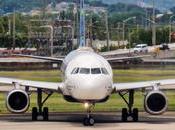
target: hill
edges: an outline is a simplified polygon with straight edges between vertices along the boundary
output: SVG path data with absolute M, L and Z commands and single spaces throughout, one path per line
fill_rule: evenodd
M 100 0 L 104 3 L 109 4 L 115 4 L 121 2 L 119 3 L 123 3 L 136 4 L 137 5 L 141 4 L 141 1 L 144 1 L 145 2 L 147 6 L 151 6 L 152 4 L 152 0 Z M 161 10 L 166 10 L 172 8 L 174 5 L 175 7 L 175 1 L 173 0 L 155 0 L 155 2 L 156 8 L 157 8 Z
M 139 7 L 144 4 L 142 4 L 137 1 L 144 1 L 146 4 L 143 5 L 148 6 L 150 7 L 151 3 L 152 0 L 84 0 L 89 4 L 95 6 L 112 7 L 112 9 L 108 8 L 111 11 L 109 12 L 115 11 L 122 12 L 123 10 L 123 6 L 124 8 L 128 8 L 132 7 L 134 11 L 135 10 L 143 10 Z M 23 11 L 25 12 L 29 11 L 34 8 L 43 7 L 44 3 L 44 0 L 0 0 L 0 13 L 2 14 L 10 12 L 13 12 L 14 9 L 18 11 Z M 156 5 L 157 8 L 161 10 L 168 10 L 171 8 L 175 7 L 175 3 L 174 0 L 159 0 L 159 2 L 156 2 L 158 0 L 155 0 Z M 67 2 L 76 2 L 76 0 L 47 0 L 47 4 L 48 4 L 52 2 L 56 2 L 56 3 L 64 1 Z M 117 7 L 119 7 L 119 9 L 114 9 Z M 123 5 L 120 3 L 124 3 Z M 118 6 L 115 5 L 118 4 Z M 127 9 L 126 11 L 128 11 Z M 127 7 L 124 7 L 125 6 Z
M 39 0 L 0 0 L 0 10 L 1 14 L 11 12 L 13 12 L 13 10 L 22 11 L 28 11 L 35 7 L 41 7 L 42 5 L 41 1 Z

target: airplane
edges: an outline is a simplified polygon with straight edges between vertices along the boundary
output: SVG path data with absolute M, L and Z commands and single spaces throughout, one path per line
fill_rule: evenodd
M 0 77 L 0 83 L 7 84 L 12 84 L 14 88 L 7 94 L 6 100 L 6 104 L 7 108 L 10 112 L 17 113 L 22 113 L 27 111 L 29 107 L 30 103 L 30 88 L 37 88 L 37 100 L 38 106 L 32 108 L 32 120 L 36 121 L 38 118 L 38 116 L 43 116 L 43 120 L 49 120 L 49 114 L 48 107 L 43 107 L 44 104 L 50 96 L 54 93 L 58 93 L 62 94 L 64 99 L 69 102 L 74 102 L 83 103 L 85 108 L 87 111 L 86 117 L 84 118 L 83 123 L 86 126 L 94 126 L 95 121 L 91 114 L 95 104 L 105 102 L 110 98 L 111 94 L 115 93 L 120 95 L 126 104 L 128 108 L 123 108 L 121 118 L 123 122 L 127 121 L 128 117 L 132 117 L 132 121 L 138 121 L 138 108 L 133 108 L 134 102 L 134 94 L 136 90 L 140 89 L 144 89 L 146 93 L 144 100 L 144 107 L 147 112 L 154 115 L 158 115 L 161 114 L 167 110 L 168 99 L 164 93 L 160 89 L 160 85 L 168 85 L 175 84 L 175 80 L 173 79 L 158 80 L 152 81 L 147 81 L 127 83 L 113 83 L 113 71 L 108 61 L 113 60 L 124 59 L 128 57 L 121 58 L 105 58 L 95 52 L 94 52 L 92 48 L 86 46 L 85 41 L 85 28 L 83 8 L 84 4 L 84 0 L 80 0 L 80 5 L 80 24 L 80 41 L 79 48 L 71 52 L 64 58 L 45 57 L 28 55 L 29 57 L 48 60 L 62 62 L 61 70 L 63 74 L 63 81 L 58 83 L 52 82 L 33 81 L 11 78 Z M 42 94 L 46 92 L 47 97 L 43 99 Z M 26 55 L 19 55 L 22 56 L 28 56 Z

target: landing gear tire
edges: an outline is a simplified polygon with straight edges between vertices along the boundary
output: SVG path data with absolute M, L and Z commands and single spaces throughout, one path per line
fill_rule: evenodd
M 85 125 L 83 126 L 93 126 L 95 122 L 95 120 L 91 117 L 87 118 L 84 118 L 83 124 Z
M 127 120 L 128 115 L 127 108 L 123 108 L 122 111 L 122 121 L 124 122 L 128 121 Z
M 37 120 L 38 112 L 37 108 L 35 107 L 33 107 L 32 110 L 32 121 L 36 121 Z
M 88 118 L 84 118 L 83 122 L 84 126 L 88 126 L 89 124 Z
M 138 120 L 138 110 L 139 109 L 135 108 L 133 110 L 133 115 L 132 115 L 134 123 L 135 122 L 139 121 Z
M 48 121 L 48 107 L 44 107 L 43 110 L 43 119 L 44 121 Z
M 95 121 L 92 117 L 90 118 L 89 119 L 89 125 L 92 126 L 94 125 Z

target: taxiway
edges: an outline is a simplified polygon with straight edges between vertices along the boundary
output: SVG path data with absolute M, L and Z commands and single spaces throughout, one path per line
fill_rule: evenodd
M 94 126 L 90 127 L 86 127 L 82 125 L 82 120 L 84 117 L 84 113 L 52 113 L 50 116 L 50 120 L 48 121 L 34 121 L 36 122 L 31 121 L 31 116 L 30 114 L 16 115 L 0 115 L 0 130 L 87 130 L 91 129 L 104 130 L 157 130 L 174 130 L 175 128 L 175 112 L 167 112 L 164 114 L 160 116 L 151 116 L 143 112 L 140 113 L 140 117 L 139 122 L 133 122 L 129 121 L 124 123 L 120 121 L 120 113 L 110 112 L 106 113 L 97 113 L 93 114 L 93 116 L 96 122 Z

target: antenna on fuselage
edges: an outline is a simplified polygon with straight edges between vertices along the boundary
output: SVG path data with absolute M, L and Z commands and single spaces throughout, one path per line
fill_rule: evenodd
M 79 30 L 79 37 L 80 41 L 79 39 L 80 44 L 79 42 L 79 47 L 85 47 L 86 46 L 86 42 L 85 35 L 86 34 L 85 29 L 85 15 L 84 4 L 84 0 L 80 0 L 80 15 Z

